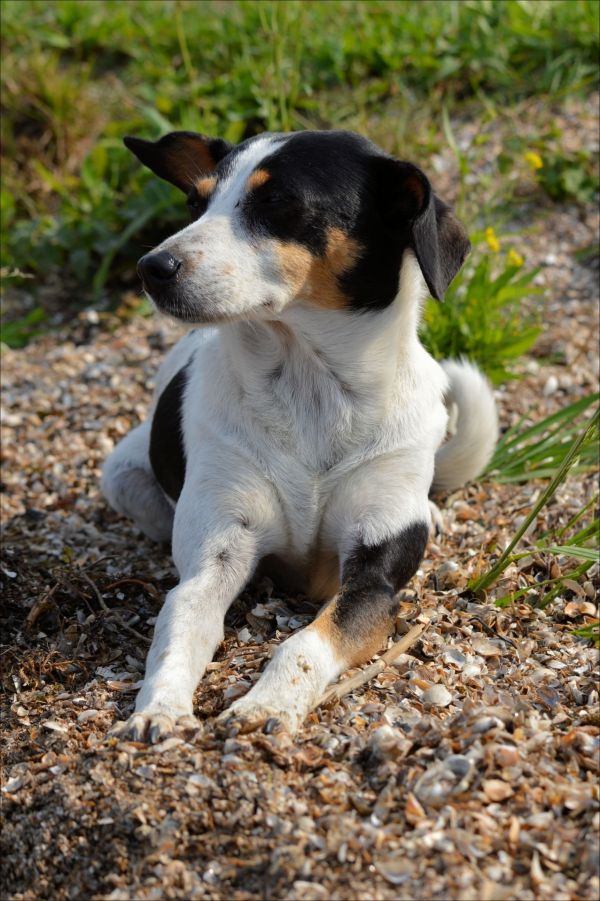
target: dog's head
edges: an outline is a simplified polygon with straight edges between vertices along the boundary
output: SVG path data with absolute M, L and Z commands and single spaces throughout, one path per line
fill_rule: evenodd
M 439 300 L 460 268 L 470 247 L 465 231 L 448 207 L 435 195 L 424 173 L 411 163 L 396 161 L 359 135 L 338 131 L 308 131 L 289 134 L 262 134 L 235 146 L 191 132 L 173 132 L 155 142 L 125 137 L 125 144 L 143 164 L 184 192 L 193 222 L 140 259 L 138 267 L 145 289 L 162 311 L 189 323 L 216 322 L 229 319 L 270 319 L 278 317 L 290 303 L 303 303 L 329 309 L 361 312 L 385 308 L 397 297 L 404 250 L 413 250 L 430 293 Z

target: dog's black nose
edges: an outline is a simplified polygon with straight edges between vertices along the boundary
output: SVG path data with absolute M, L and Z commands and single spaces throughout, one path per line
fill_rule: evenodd
M 161 285 L 165 285 L 172 280 L 173 280 L 181 265 L 181 261 L 175 258 L 167 251 L 146 254 L 138 261 L 137 270 L 144 283 L 149 287 Z

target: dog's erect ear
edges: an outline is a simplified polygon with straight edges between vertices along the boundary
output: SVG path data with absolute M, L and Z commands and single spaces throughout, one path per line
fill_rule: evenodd
M 181 131 L 169 133 L 155 142 L 128 136 L 123 139 L 126 147 L 137 156 L 140 161 L 160 177 L 170 182 L 187 194 L 196 180 L 204 174 L 213 170 L 221 159 L 229 153 L 233 146 L 222 139 L 208 137 L 192 132 Z
M 381 157 L 376 164 L 379 169 L 378 182 L 380 202 L 383 206 L 385 219 L 392 228 L 407 232 L 431 296 L 441 301 L 450 283 L 460 269 L 470 249 L 470 243 L 465 229 L 446 204 L 435 195 L 427 178 L 422 171 L 412 164 Z

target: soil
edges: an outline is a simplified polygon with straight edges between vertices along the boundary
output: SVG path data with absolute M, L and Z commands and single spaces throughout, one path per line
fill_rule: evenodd
M 179 732 L 154 746 L 106 737 L 110 725 L 130 714 L 162 596 L 177 580 L 168 549 L 153 545 L 107 506 L 98 491 L 101 463 L 119 439 L 144 416 L 158 363 L 176 333 L 160 319 L 132 319 L 88 312 L 56 333 L 2 357 L 3 537 L 2 589 L 3 693 L 3 893 L 10 899 L 483 899 L 597 899 L 600 889 L 598 758 L 600 730 L 596 648 L 572 632 L 597 616 L 598 567 L 571 583 L 543 610 L 535 607 L 550 565 L 568 567 L 568 561 L 534 554 L 512 566 L 485 598 L 475 598 L 467 589 L 467 579 L 490 564 L 534 502 L 545 483 L 501 484 L 489 477 L 439 500 L 445 531 L 431 540 L 422 567 L 403 594 L 395 639 L 419 622 L 430 624 L 417 643 L 377 676 L 341 699 L 315 709 L 298 735 L 260 733 L 223 738 L 212 728 L 217 714 L 252 685 L 276 644 L 310 620 L 316 610 L 305 599 L 285 597 L 266 579 L 247 590 L 228 614 L 226 638 L 195 695 L 199 728 Z M 598 261 L 577 252 L 598 242 L 597 209 L 539 204 L 529 234 L 526 257 L 542 267 L 537 281 L 545 287 L 544 334 L 533 352 L 519 364 L 521 377 L 496 390 L 503 428 L 524 416 L 531 422 L 596 389 L 598 382 Z M 544 511 L 526 542 L 580 510 L 598 489 L 595 473 L 569 478 Z M 520 601 L 501 609 L 493 601 L 520 587 L 528 590 Z

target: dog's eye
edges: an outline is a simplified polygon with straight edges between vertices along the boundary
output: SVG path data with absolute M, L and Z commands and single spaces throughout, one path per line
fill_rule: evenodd
M 262 192 L 255 200 L 261 205 L 270 206 L 289 206 L 298 202 L 298 199 L 290 192 L 279 190 L 271 190 Z
M 186 203 L 193 222 L 200 217 L 206 210 L 207 206 L 207 199 L 201 197 L 196 193 L 195 193 L 188 196 Z
M 271 205 L 276 203 L 281 202 L 282 198 L 280 194 L 273 193 L 269 193 L 257 198 L 259 203 L 266 205 Z

